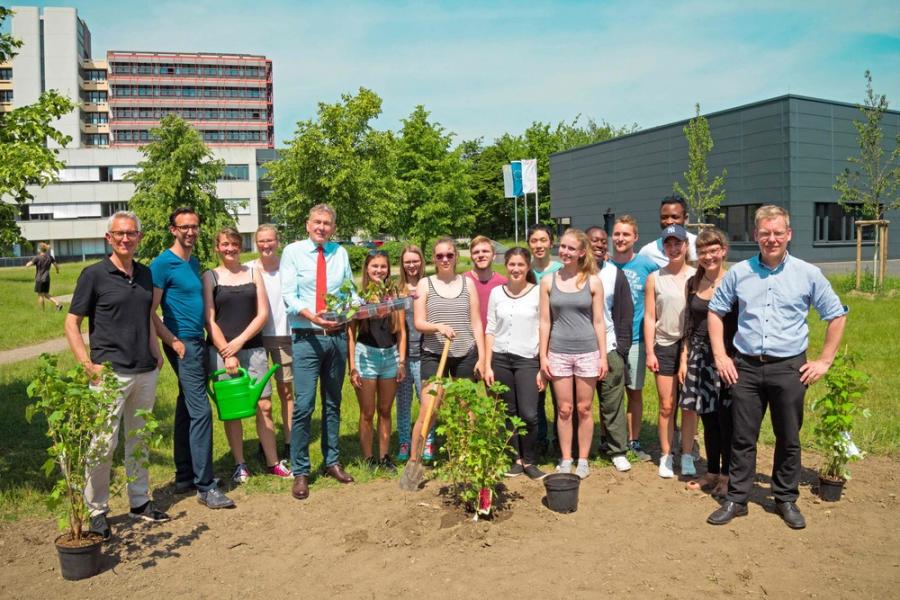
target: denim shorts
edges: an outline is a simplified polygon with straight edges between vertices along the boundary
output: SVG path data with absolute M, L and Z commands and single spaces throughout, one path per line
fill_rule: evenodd
M 386 348 L 377 348 L 358 343 L 355 347 L 355 366 L 361 377 L 365 379 L 385 379 L 396 378 L 399 360 L 399 353 L 396 345 Z

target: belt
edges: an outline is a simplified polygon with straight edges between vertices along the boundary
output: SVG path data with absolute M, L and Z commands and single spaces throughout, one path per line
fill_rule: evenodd
M 336 336 L 345 333 L 347 327 L 342 325 L 333 329 L 309 328 L 292 328 L 291 333 L 302 338 L 312 336 Z
M 766 364 L 771 363 L 777 363 L 796 358 L 802 355 L 803 353 L 791 356 L 782 357 L 767 355 L 747 355 L 742 353 L 738 353 L 739 356 L 745 360 Z

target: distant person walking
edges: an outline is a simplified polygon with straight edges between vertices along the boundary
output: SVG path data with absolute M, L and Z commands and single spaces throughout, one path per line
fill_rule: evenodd
M 84 495 L 91 517 L 91 530 L 106 539 L 111 538 L 111 530 L 106 516 L 109 511 L 110 477 L 112 461 L 119 439 L 119 428 L 125 423 L 125 468 L 128 479 L 127 488 L 131 518 L 154 522 L 168 521 L 168 515 L 154 507 L 150 495 L 148 468 L 142 465 L 142 457 L 147 457 L 147 447 L 137 447 L 138 439 L 128 433 L 144 426 L 144 420 L 137 412 L 143 410 L 152 411 L 155 401 L 158 375 L 162 360 L 151 315 L 153 300 L 153 282 L 149 268 L 132 260 L 141 238 L 141 227 L 138 217 L 132 212 L 119 211 L 109 218 L 105 237 L 113 252 L 106 258 L 84 269 L 79 277 L 65 324 L 66 338 L 77 361 L 82 364 L 91 376 L 99 375 L 105 362 L 109 362 L 120 386 L 113 410 L 111 428 L 94 439 L 95 443 L 102 441 L 105 452 L 99 463 L 88 472 Z M 84 317 L 88 317 L 90 353 L 85 346 L 81 333 L 81 324 Z
M 45 301 L 53 302 L 57 311 L 61 311 L 63 307 L 61 303 L 49 294 L 50 286 L 50 272 L 51 266 L 55 268 L 58 275 L 59 267 L 57 262 L 50 252 L 50 248 L 47 243 L 41 242 L 38 246 L 38 254 L 25 265 L 26 268 L 34 266 L 36 270 L 35 277 L 34 290 L 38 296 L 38 303 L 44 311 L 45 307 Z

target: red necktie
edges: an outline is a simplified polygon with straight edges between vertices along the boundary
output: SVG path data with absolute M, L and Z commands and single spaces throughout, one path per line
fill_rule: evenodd
M 317 260 L 316 283 L 316 313 L 322 312 L 326 308 L 325 297 L 327 292 L 326 269 L 326 263 L 324 253 L 324 249 L 322 245 L 318 245 L 317 250 L 318 256 Z

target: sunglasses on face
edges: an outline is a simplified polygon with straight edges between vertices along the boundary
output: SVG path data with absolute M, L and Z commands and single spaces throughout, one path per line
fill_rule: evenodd
M 435 254 L 434 257 L 436 261 L 449 261 L 455 259 L 455 253 L 450 252 L 445 254 L 441 253 Z

